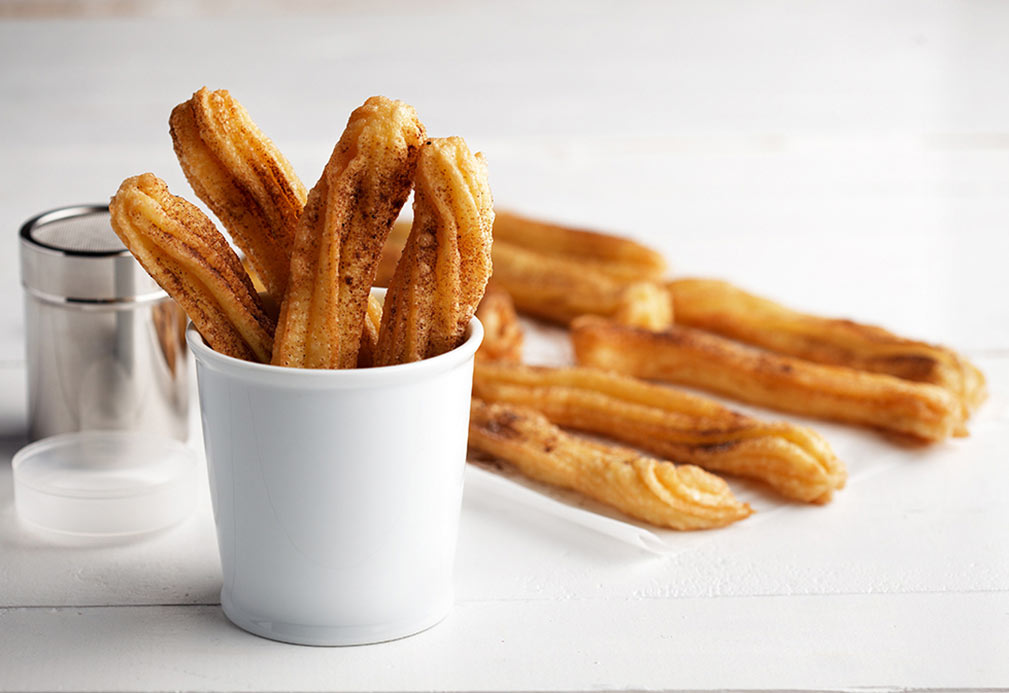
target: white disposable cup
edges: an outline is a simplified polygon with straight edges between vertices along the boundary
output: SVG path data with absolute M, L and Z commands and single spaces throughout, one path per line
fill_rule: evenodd
M 191 324 L 186 335 L 196 361 L 203 430 L 223 574 L 222 607 L 229 620 L 245 630 L 274 640 L 311 645 L 352 645 L 387 641 L 420 632 L 445 618 L 453 605 L 453 567 L 463 484 L 474 355 L 483 337 L 482 325 L 473 318 L 464 343 L 453 351 L 414 363 L 366 369 L 338 370 L 295 369 L 252 363 L 222 355 L 209 348 Z

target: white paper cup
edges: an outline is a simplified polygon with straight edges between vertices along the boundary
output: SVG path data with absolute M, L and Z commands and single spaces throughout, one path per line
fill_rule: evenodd
M 463 345 L 446 354 L 410 364 L 355 370 L 296 369 L 249 363 L 210 350 L 192 324 L 186 334 L 196 362 L 204 437 L 223 574 L 222 606 L 229 619 L 244 630 L 275 640 L 309 645 L 352 645 L 385 641 L 417 633 L 444 619 L 453 604 L 453 566 L 461 502 L 474 356 L 483 336 L 482 326 L 474 317 Z

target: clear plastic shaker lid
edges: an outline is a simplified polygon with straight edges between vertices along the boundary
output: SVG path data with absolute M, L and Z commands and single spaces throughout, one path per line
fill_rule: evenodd
M 193 509 L 196 484 L 196 457 L 194 451 L 175 439 L 143 433 L 122 431 L 86 431 L 58 435 L 29 444 L 16 453 L 12 462 L 15 502 L 18 515 L 25 522 L 56 532 L 88 536 L 136 535 L 168 527 L 187 517 Z

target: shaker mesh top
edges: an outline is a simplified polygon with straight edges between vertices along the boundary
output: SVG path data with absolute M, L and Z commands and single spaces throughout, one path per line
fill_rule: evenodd
M 107 213 L 97 212 L 47 222 L 43 222 L 33 228 L 30 233 L 32 240 L 43 245 L 70 252 L 98 252 L 102 253 L 120 251 L 126 248 L 112 230 Z

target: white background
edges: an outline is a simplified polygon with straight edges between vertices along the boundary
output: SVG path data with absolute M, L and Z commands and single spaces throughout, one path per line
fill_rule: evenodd
M 1009 470 L 1009 314 L 1005 265 L 1009 257 L 1009 4 L 988 2 L 359 3 L 223 3 L 21 3 L 0 6 L 0 153 L 0 297 L 0 446 L 6 459 L 22 444 L 25 425 L 23 335 L 16 232 L 22 220 L 49 207 L 106 200 L 126 176 L 153 170 L 177 192 L 190 195 L 167 138 L 167 114 L 201 85 L 230 89 L 311 185 L 354 106 L 377 92 L 415 104 L 432 135 L 459 134 L 487 155 L 498 206 L 634 236 L 665 252 L 676 274 L 718 275 L 796 307 L 859 319 L 963 350 L 987 372 L 992 395 L 967 438 L 916 451 L 898 447 L 871 432 L 815 422 L 850 468 L 851 482 L 827 508 L 789 505 L 733 480 L 733 487 L 761 511 L 736 527 L 700 534 L 661 533 L 676 555 L 657 558 L 533 511 L 518 511 L 488 494 L 467 493 L 457 566 L 458 606 L 448 621 L 415 638 L 368 648 L 316 649 L 280 645 L 245 634 L 228 624 L 217 605 L 220 575 L 205 489 L 199 513 L 175 530 L 127 546 L 83 547 L 56 544 L 19 526 L 12 507 L 9 465 L 0 466 L 0 689 L 442 690 L 989 688 L 1009 686 Z

